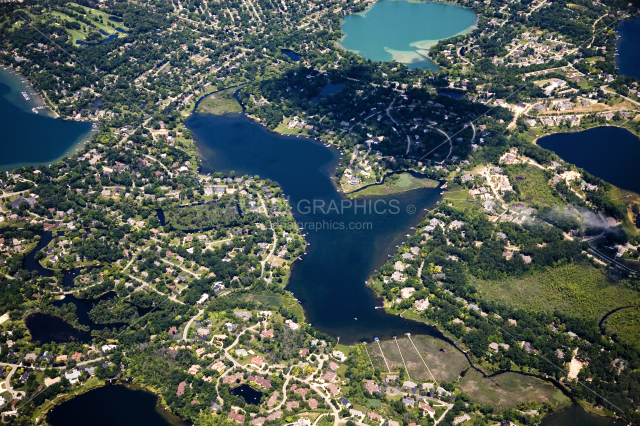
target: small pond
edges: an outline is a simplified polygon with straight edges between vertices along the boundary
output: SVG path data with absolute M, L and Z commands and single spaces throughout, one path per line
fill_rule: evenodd
M 315 97 L 311 99 L 312 103 L 316 104 L 319 102 L 320 98 L 335 94 L 341 91 L 345 87 L 345 83 L 339 83 L 335 84 L 329 83 L 322 88 L 320 93 Z
M 302 56 L 296 53 L 296 52 L 290 49 L 281 49 L 281 53 L 282 53 L 288 57 L 293 61 L 296 62 L 300 61 L 301 57 Z
M 250 386 L 246 384 L 243 384 L 231 390 L 231 393 L 236 396 L 239 396 L 243 398 L 247 404 L 255 405 L 259 405 L 263 393 L 254 389 Z

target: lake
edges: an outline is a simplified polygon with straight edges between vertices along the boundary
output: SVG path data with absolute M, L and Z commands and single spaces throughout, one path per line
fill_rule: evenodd
M 93 137 L 92 127 L 91 123 L 72 121 L 53 118 L 53 114 L 44 107 L 44 102 L 27 83 L 21 81 L 22 77 L 10 70 L 0 67 L 0 126 L 3 130 L 3 137 L 0 141 L 0 170 L 9 170 L 28 165 L 50 164 L 74 152 L 81 146 Z M 26 99 L 21 92 L 25 92 L 30 99 Z M 33 112 L 34 107 L 38 114 Z
M 447 3 L 421 2 L 413 2 L 401 0 L 383 0 L 375 3 L 372 7 L 361 13 L 346 16 L 342 23 L 343 38 L 340 42 L 341 47 L 354 52 L 365 58 L 377 61 L 395 61 L 403 63 L 412 69 L 437 70 L 438 68 L 427 56 L 430 48 L 440 40 L 470 32 L 477 23 L 477 17 L 471 10 Z
M 610 417 L 605 417 L 588 413 L 577 403 L 573 403 L 573 404 L 556 412 L 544 417 L 539 426 L 623 426 L 627 424 L 621 420 L 617 420 Z
M 180 426 L 189 424 L 170 413 L 159 404 L 157 396 L 150 392 L 121 385 L 108 385 L 87 392 L 56 406 L 49 412 L 46 421 L 52 426 L 84 426 L 89 424 L 93 426 Z
M 616 64 L 621 74 L 629 76 L 634 76 L 640 80 L 640 46 L 638 42 L 640 39 L 640 17 L 623 21 L 616 26 L 617 41 Z
M 640 139 L 628 130 L 617 127 L 608 126 L 595 128 L 584 131 L 572 133 L 557 133 L 541 138 L 536 142 L 539 146 L 553 151 L 565 161 L 582 168 L 592 174 L 620 188 L 640 193 L 640 180 L 637 173 L 637 166 L 640 159 Z
M 193 133 L 196 145 L 203 159 L 202 173 L 235 170 L 236 175 L 257 175 L 277 181 L 290 201 L 294 216 L 309 245 L 301 261 L 295 261 L 287 289 L 301 302 L 309 322 L 318 330 L 340 338 L 342 343 L 351 343 L 362 340 L 371 341 L 374 337 L 387 338 L 408 332 L 443 337 L 435 328 L 385 313 L 381 302 L 365 284 L 365 280 L 397 250 L 396 246 L 406 240 L 405 234 L 413 234 L 411 227 L 419 223 L 440 198 L 440 189 L 419 189 L 391 196 L 369 197 L 357 200 L 357 208 L 349 207 L 350 201 L 337 191 L 332 177 L 340 158 L 340 152 L 334 148 L 326 148 L 319 142 L 309 138 L 284 136 L 272 133 L 242 114 L 230 114 L 219 116 L 207 114 L 193 114 L 184 122 Z M 341 209 L 331 210 L 310 207 L 329 206 L 332 202 Z

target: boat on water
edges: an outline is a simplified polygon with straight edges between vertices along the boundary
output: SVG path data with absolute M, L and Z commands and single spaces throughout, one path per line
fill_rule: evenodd
M 30 98 L 27 93 L 28 92 L 21 92 L 23 96 L 25 99 L 26 100 L 30 100 Z

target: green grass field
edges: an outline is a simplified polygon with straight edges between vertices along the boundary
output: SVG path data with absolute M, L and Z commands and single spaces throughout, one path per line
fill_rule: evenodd
M 409 173 L 401 173 L 392 177 L 386 177 L 384 184 L 370 186 L 363 189 L 352 192 L 347 195 L 348 198 L 354 198 L 362 196 L 382 195 L 386 195 L 403 192 L 420 188 L 436 188 L 439 184 L 439 182 L 428 178 L 418 178 L 413 176 Z
M 528 166 L 524 168 L 518 167 L 509 168 L 510 181 L 514 187 L 518 187 L 520 191 L 520 197 L 523 201 L 530 202 L 534 202 L 540 205 L 557 205 L 564 204 L 560 198 L 555 198 L 551 191 L 551 187 L 546 176 L 545 177 L 544 171 L 534 166 Z M 516 177 L 521 178 L 521 180 L 516 179 Z
M 460 379 L 459 384 L 464 391 L 469 394 L 474 402 L 493 405 L 500 409 L 516 408 L 518 404 L 531 402 L 540 403 L 548 402 L 554 405 L 565 405 L 570 403 L 570 399 L 552 385 L 534 377 L 509 372 L 490 378 L 484 377 L 475 370 L 469 370 L 464 377 Z
M 609 316 L 605 322 L 605 326 L 608 331 L 615 333 L 620 341 L 633 347 L 638 351 L 640 351 L 640 308 L 623 309 Z
M 552 313 L 556 310 L 577 317 L 599 320 L 606 313 L 621 306 L 640 305 L 640 295 L 635 291 L 625 286 L 625 282 L 615 282 L 609 279 L 604 271 L 588 265 L 574 265 L 561 266 L 518 279 L 492 280 L 474 280 L 473 283 L 485 299 L 504 303 L 512 307 L 530 311 Z
M 399 368 L 404 366 L 402 357 L 407 368 L 409 376 L 416 380 L 433 380 L 434 376 L 436 381 L 453 381 L 457 379 L 462 371 L 469 365 L 465 357 L 452 346 L 441 340 L 428 336 L 411 336 L 415 348 L 409 339 L 405 337 L 398 339 L 397 344 L 395 340 L 381 341 L 379 347 L 377 342 L 367 345 L 368 352 L 375 367 L 384 372 L 388 372 L 387 363 L 392 372 L 397 372 Z M 428 368 L 425 365 L 418 354 L 422 356 Z M 386 363 L 382 356 L 383 352 Z
M 208 113 L 216 115 L 221 115 L 229 113 L 239 113 L 243 111 L 240 105 L 235 99 L 233 95 L 237 88 L 232 88 L 210 95 L 199 104 L 197 111 L 199 113 Z
M 99 10 L 89 8 L 85 6 L 81 6 L 85 11 L 85 17 L 91 22 L 90 26 L 71 17 L 64 13 L 57 11 L 52 11 L 45 15 L 53 19 L 53 21 L 63 27 L 72 38 L 72 43 L 76 45 L 76 41 L 80 40 L 84 41 L 90 32 L 101 30 L 109 34 L 116 34 L 115 26 L 127 31 L 130 29 L 121 22 L 110 21 L 108 17 L 116 17 Z M 80 30 L 69 29 L 64 26 L 65 21 L 76 22 L 81 25 L 82 29 Z M 74 3 L 68 3 L 74 7 L 79 7 Z M 118 33 L 119 38 L 126 34 Z M 94 18 L 98 18 L 97 22 Z

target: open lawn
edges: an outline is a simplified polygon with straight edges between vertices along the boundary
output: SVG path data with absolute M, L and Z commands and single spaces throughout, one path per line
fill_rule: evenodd
M 126 35 L 118 32 L 114 29 L 117 27 L 125 31 L 130 30 L 121 22 L 117 22 L 109 20 L 110 17 L 116 17 L 101 11 L 83 6 L 79 6 L 86 10 L 84 16 L 90 21 L 91 25 L 89 27 L 86 23 L 79 21 L 68 15 L 59 11 L 52 11 L 45 15 L 50 17 L 70 34 L 74 45 L 79 39 L 84 41 L 90 32 L 101 30 L 110 35 L 118 33 L 119 38 Z M 76 22 L 81 26 L 80 30 L 65 28 L 65 21 L 72 22 Z M 68 3 L 74 7 L 79 7 L 74 3 Z
M 548 402 L 554 405 L 558 404 L 565 405 L 571 401 L 552 385 L 534 377 L 509 372 L 490 378 L 484 377 L 475 370 L 469 370 L 459 383 L 463 390 L 470 395 L 473 401 L 482 404 L 491 404 L 501 409 L 516 408 L 518 404 L 532 402 L 541 403 Z
M 362 196 L 382 195 L 386 195 L 403 192 L 420 188 L 436 188 L 439 184 L 439 182 L 432 179 L 417 177 L 409 173 L 401 173 L 385 177 L 384 184 L 377 184 L 352 192 L 347 195 L 348 198 L 354 198 Z
M 520 191 L 520 199 L 526 202 L 534 202 L 540 205 L 558 205 L 563 204 L 562 200 L 553 196 L 550 185 L 544 171 L 534 166 L 529 165 L 525 166 L 514 166 L 507 168 L 509 179 L 514 187 L 517 187 Z
M 198 106 L 197 113 L 210 113 L 216 115 L 221 115 L 229 113 L 239 113 L 243 111 L 240 105 L 236 100 L 233 95 L 237 88 L 233 88 L 224 90 L 210 95 L 201 102 Z
M 607 318 L 604 324 L 606 328 L 609 332 L 615 333 L 620 341 L 633 347 L 638 351 L 640 351 L 640 308 L 630 308 L 628 309 L 624 309 L 613 314 Z
M 501 280 L 474 280 L 473 282 L 481 296 L 488 300 L 504 303 L 514 308 L 540 312 L 552 313 L 556 310 L 576 317 L 598 320 L 606 313 L 618 307 L 633 305 L 640 305 L 640 295 L 635 291 L 625 286 L 625 281 L 614 281 L 608 278 L 605 271 L 586 264 L 582 265 L 572 264 L 557 267 L 522 278 L 516 279 L 512 278 Z
M 411 336 L 416 349 L 407 337 L 399 338 L 397 342 L 393 340 L 379 342 L 382 350 L 392 372 L 404 366 L 402 358 L 406 364 L 409 376 L 416 380 L 433 380 L 434 376 L 436 381 L 453 381 L 458 378 L 461 372 L 469 366 L 465 357 L 451 346 L 445 342 L 430 336 Z M 373 343 L 366 346 L 375 367 L 387 372 L 387 367 L 381 353 L 378 343 Z M 419 353 L 433 375 L 433 378 L 420 358 Z

